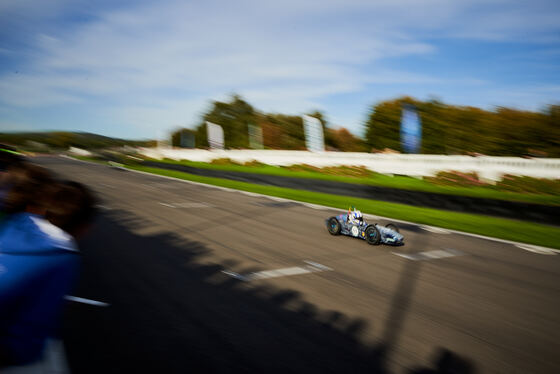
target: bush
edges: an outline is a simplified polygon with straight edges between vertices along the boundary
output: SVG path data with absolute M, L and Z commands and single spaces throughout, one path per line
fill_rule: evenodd
M 240 165 L 242 164 L 228 158 L 217 158 L 219 159 L 215 159 L 210 162 L 211 164 L 220 165 Z
M 297 164 L 295 165 L 285 166 L 284 168 L 291 171 L 302 172 L 319 172 L 321 168 L 316 167 L 306 164 Z
M 249 167 L 258 167 L 267 166 L 267 164 L 262 163 L 256 160 L 252 160 L 247 162 L 246 162 L 242 165 Z
M 504 175 L 501 181 L 496 184 L 496 188 L 501 190 L 524 193 L 532 193 L 556 195 L 560 195 L 560 179 L 541 179 L 524 176 Z
M 332 167 L 325 167 L 321 169 L 321 173 L 325 174 L 343 176 L 353 177 L 360 178 L 364 178 L 372 176 L 374 173 L 363 166 L 342 166 Z
M 454 186 L 462 186 L 466 187 L 481 186 L 488 186 L 488 184 L 484 182 L 479 180 L 477 173 L 464 173 L 456 171 L 443 171 L 438 173 L 435 177 L 425 177 L 424 179 L 429 182 L 439 185 Z

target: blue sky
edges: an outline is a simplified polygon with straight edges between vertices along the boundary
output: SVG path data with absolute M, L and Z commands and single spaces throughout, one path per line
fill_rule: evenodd
M 357 135 L 363 134 L 363 124 L 373 104 L 407 94 L 420 99 L 436 98 L 450 104 L 476 106 L 488 109 L 503 106 L 539 111 L 549 104 L 560 102 L 560 1 L 474 0 L 379 0 L 183 1 L 0 0 L 0 131 L 76 130 L 133 139 L 162 137 L 178 126 L 195 127 L 213 100 L 227 100 L 232 93 L 238 93 L 259 110 L 295 114 L 322 110 L 333 127 L 345 127 Z

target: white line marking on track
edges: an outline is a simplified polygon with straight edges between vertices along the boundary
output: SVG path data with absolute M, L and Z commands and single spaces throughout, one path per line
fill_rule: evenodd
M 107 303 L 84 298 L 67 295 L 66 295 L 64 300 L 71 301 L 101 307 L 108 307 L 110 304 Z
M 422 225 L 419 227 L 422 228 L 422 229 L 433 233 L 442 234 L 449 234 L 451 233 L 447 230 L 442 228 L 432 226 Z
M 209 204 L 204 203 L 190 202 L 184 202 L 182 203 L 176 203 L 172 204 L 176 207 L 183 208 L 209 208 L 214 206 Z
M 464 253 L 458 250 L 452 249 L 443 249 L 441 250 L 435 250 L 409 254 L 405 253 L 392 252 L 393 254 L 410 260 L 417 261 L 429 260 L 454 257 L 464 255 Z
M 539 254 L 546 255 L 555 255 L 560 253 L 560 251 L 558 250 L 553 249 L 534 245 L 524 244 L 516 244 L 517 247 L 527 251 Z
M 191 202 L 173 203 L 165 203 L 159 202 L 159 204 L 167 207 L 174 208 L 208 208 L 213 207 L 213 205 L 204 203 Z
M 328 208 L 323 206 L 307 203 L 302 203 L 302 205 L 303 205 L 310 208 L 317 210 L 332 210 L 332 208 Z
M 246 282 L 257 280 L 281 277 L 298 275 L 312 273 L 316 272 L 331 271 L 332 269 L 328 267 L 318 263 L 310 261 L 303 261 L 309 265 L 302 267 L 295 267 L 285 268 L 255 272 L 250 273 L 245 275 L 230 271 L 221 271 L 225 274 L 239 280 Z
M 333 269 L 324 265 L 308 260 L 303 261 L 314 268 L 324 271 L 332 271 Z
M 242 193 L 242 194 L 254 197 L 258 197 L 260 196 L 259 194 L 247 191 L 244 191 L 240 190 L 238 191 Z

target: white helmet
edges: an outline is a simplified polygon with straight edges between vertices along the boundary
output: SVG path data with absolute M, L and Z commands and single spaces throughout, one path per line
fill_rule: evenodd
M 363 217 L 361 211 L 357 210 L 354 210 L 353 214 L 353 218 L 356 220 L 358 220 L 362 221 L 363 219 Z

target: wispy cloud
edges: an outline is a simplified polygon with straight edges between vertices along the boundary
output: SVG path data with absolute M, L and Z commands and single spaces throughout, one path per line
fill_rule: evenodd
M 19 21 L 10 21 L 0 30 L 3 36 L 16 29 L 29 47 L 14 51 L 14 36 L 7 37 L 6 45 L 0 45 L 0 53 L 18 56 L 18 74 L 5 66 L 0 78 L 0 104 L 18 108 L 59 106 L 77 104 L 93 108 L 107 117 L 111 116 L 147 134 L 150 125 L 165 128 L 187 123 L 195 124 L 208 101 L 235 92 L 242 94 L 258 108 L 274 111 L 300 112 L 312 107 L 337 110 L 323 105 L 323 100 L 334 95 L 347 94 L 377 96 L 370 91 L 380 85 L 418 85 L 487 84 L 487 79 L 459 74 L 453 79 L 435 74 L 393 68 L 385 61 L 436 56 L 442 52 L 434 40 L 445 38 L 512 40 L 523 34 L 535 39 L 557 36 L 558 26 L 553 20 L 560 18 L 559 7 L 553 3 L 496 0 L 460 1 L 429 0 L 422 2 L 407 0 L 381 1 L 345 0 L 263 2 L 246 0 L 238 2 L 217 1 L 195 2 L 178 1 L 156 2 L 151 1 L 116 3 L 103 1 L 94 9 L 89 2 L 59 0 L 51 2 L 5 1 L 0 6 L 0 22 L 19 14 Z M 94 125 L 84 120 L 82 126 Z

